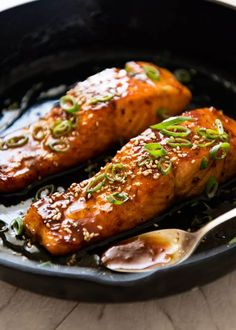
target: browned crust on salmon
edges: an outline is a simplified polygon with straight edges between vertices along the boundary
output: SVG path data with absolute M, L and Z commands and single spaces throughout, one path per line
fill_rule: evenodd
M 73 183 L 66 193 L 56 193 L 33 204 L 29 209 L 23 221 L 28 234 L 40 243 L 51 253 L 55 255 L 61 255 L 74 252 L 85 246 L 112 236 L 135 227 L 151 218 L 164 212 L 174 202 L 188 198 L 203 193 L 210 177 L 214 177 L 219 183 L 228 179 L 236 173 L 236 122 L 213 108 L 205 108 L 184 113 L 183 116 L 190 116 L 193 120 L 185 121 L 181 125 L 190 129 L 188 139 L 191 143 L 191 147 L 172 147 L 167 144 L 169 137 L 164 135 L 159 130 L 148 129 L 138 136 L 132 139 L 116 154 L 111 163 L 106 165 L 96 176 L 79 184 Z M 217 160 L 211 158 L 209 152 L 213 146 L 220 142 L 215 139 L 213 144 L 205 147 L 200 147 L 203 138 L 196 133 L 198 128 L 202 128 L 216 130 L 216 119 L 220 120 L 223 125 L 227 140 L 230 146 L 225 158 Z M 162 164 L 172 162 L 172 168 L 166 175 L 162 174 L 154 158 L 150 161 L 146 161 L 150 156 L 145 147 L 149 143 L 158 143 L 167 151 Z M 96 178 L 110 172 L 111 165 L 122 164 L 125 175 L 122 180 L 111 181 L 107 179 L 103 186 L 95 192 L 88 193 L 91 183 Z M 121 193 L 129 198 L 121 205 L 112 204 L 108 197 L 115 193 Z M 201 170 L 201 163 L 204 156 L 208 161 L 208 167 Z
M 120 139 L 129 139 L 135 136 L 160 119 L 157 115 L 157 110 L 164 107 L 170 115 L 174 115 L 182 111 L 191 99 L 191 92 L 176 80 L 174 76 L 167 70 L 144 62 L 133 62 L 128 65 L 137 74 L 128 74 L 126 70 L 113 68 L 105 70 L 79 83 L 66 94 L 73 96 L 81 106 L 80 110 L 73 115 L 67 113 L 58 106 L 54 107 L 45 117 L 27 127 L 14 132 L 2 138 L 0 146 L 13 137 L 22 135 L 27 137 L 27 143 L 20 147 L 0 150 L 0 192 L 12 192 L 24 188 L 35 181 L 47 176 L 64 170 L 88 160 L 102 153 Z M 60 137 L 56 137 L 51 133 L 56 122 L 73 119 L 73 128 L 66 134 Z M 159 80 L 151 80 L 143 72 L 143 65 L 148 65 L 159 71 Z M 57 141 L 61 141 L 67 145 L 67 151 L 58 153 L 50 149 L 49 145 Z M 45 128 L 45 137 L 40 141 L 36 140 L 32 135 L 37 126 Z M 106 97 L 112 95 L 111 99 L 94 103 L 94 99 Z

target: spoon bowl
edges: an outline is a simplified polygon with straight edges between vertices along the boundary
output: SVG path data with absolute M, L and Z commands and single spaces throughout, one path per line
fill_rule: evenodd
M 108 268 L 114 271 L 123 272 L 142 272 L 150 271 L 154 269 L 159 269 L 173 265 L 174 265 L 185 260 L 196 246 L 198 242 L 197 237 L 194 233 L 186 232 L 179 229 L 165 229 L 145 233 L 123 241 L 107 250 L 102 257 L 102 263 Z
M 207 224 L 196 232 L 190 232 L 178 229 L 166 229 L 153 231 L 138 235 L 123 241 L 122 241 L 106 250 L 101 257 L 101 261 L 104 266 L 109 269 L 118 272 L 133 272 L 131 273 L 144 272 L 160 269 L 178 264 L 190 257 L 200 243 L 203 237 L 211 230 L 220 224 L 236 216 L 236 207 L 230 211 L 220 216 Z

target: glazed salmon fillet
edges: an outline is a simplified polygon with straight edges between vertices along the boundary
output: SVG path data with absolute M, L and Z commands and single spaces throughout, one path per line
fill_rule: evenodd
M 93 177 L 80 183 L 73 183 L 65 193 L 55 193 L 32 204 L 25 216 L 24 223 L 27 234 L 42 245 L 53 255 L 63 255 L 77 251 L 84 246 L 89 245 L 127 230 L 147 221 L 153 217 L 162 214 L 169 206 L 178 201 L 206 192 L 211 198 L 216 191 L 218 184 L 232 177 L 236 172 L 236 122 L 213 108 L 204 108 L 183 113 L 181 116 L 173 117 L 153 126 L 128 142 L 115 156 L 112 161 L 103 168 Z
M 191 92 L 175 79 L 173 75 L 167 70 L 145 62 L 128 62 L 125 69 L 110 68 L 103 71 L 79 83 L 60 100 L 60 105 L 54 107 L 45 117 L 25 128 L 16 131 L 0 139 L 0 192 L 11 192 L 22 189 L 33 182 L 49 175 L 54 174 L 86 161 L 100 154 L 121 139 L 129 139 L 141 132 L 160 118 L 164 110 L 169 115 L 179 114 L 191 100 Z

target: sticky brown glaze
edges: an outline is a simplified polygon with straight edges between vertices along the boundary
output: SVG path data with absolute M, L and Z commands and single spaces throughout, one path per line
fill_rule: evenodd
M 81 108 L 74 116 L 70 115 L 59 107 L 54 107 L 48 115 L 26 128 L 14 132 L 0 139 L 0 146 L 4 144 L 9 138 L 21 135 L 28 136 L 28 142 L 21 147 L 0 150 L 0 192 L 10 192 L 18 190 L 41 178 L 61 171 L 99 155 L 120 139 L 128 139 L 140 133 L 151 124 L 158 120 L 157 109 L 166 108 L 170 116 L 181 112 L 191 99 L 191 94 L 189 90 L 180 84 L 170 72 L 162 68 L 158 68 L 152 64 L 148 64 L 159 72 L 159 80 L 152 80 L 147 77 L 143 68 L 147 63 L 141 62 L 129 62 L 127 66 L 129 73 L 123 69 L 107 69 L 79 83 L 71 90 L 67 94 L 74 96 Z M 52 128 L 58 120 L 68 120 L 72 117 L 75 123 L 73 129 L 67 134 L 58 138 L 52 135 Z M 51 150 L 48 144 L 59 140 L 64 141 L 68 146 L 68 151 L 58 153 Z M 45 127 L 45 137 L 40 141 L 33 138 L 32 133 L 36 127 Z M 112 94 L 112 100 L 94 103 L 94 99 L 105 97 Z
M 236 171 L 236 122 L 213 108 L 206 108 L 184 113 L 183 115 L 192 117 L 193 121 L 186 121 L 181 125 L 189 128 L 191 132 L 188 138 L 193 144 L 189 147 L 172 147 L 167 144 L 168 137 L 162 134 L 159 130 L 149 129 L 137 137 L 130 140 L 114 157 L 111 164 L 122 164 L 124 168 L 121 176 L 122 182 L 116 181 L 112 182 L 107 179 L 99 191 L 88 194 L 89 188 L 94 180 L 105 173 L 109 176 L 111 165 L 107 164 L 96 176 L 79 184 L 73 183 L 66 193 L 56 193 L 33 204 L 29 209 L 23 221 L 28 234 L 43 245 L 49 252 L 55 255 L 61 255 L 77 251 L 82 247 L 104 239 L 134 227 L 165 211 L 173 202 L 201 194 L 204 190 L 210 177 L 214 176 L 218 182 L 222 182 L 233 176 Z M 215 121 L 218 117 L 222 122 L 230 147 L 225 158 L 221 160 L 213 160 L 209 155 L 210 149 L 220 141 L 216 140 L 213 145 L 199 148 L 198 143 L 203 143 L 203 138 L 196 133 L 197 126 L 216 130 Z M 160 143 L 167 153 L 164 157 L 164 163 L 172 162 L 172 168 L 167 175 L 163 175 L 156 165 L 156 160 L 151 157 L 144 147 L 148 143 Z M 117 191 L 128 196 L 128 200 L 121 205 L 115 205 L 109 202 L 109 196 Z M 201 170 L 200 167 L 203 157 L 207 158 L 209 162 L 206 169 Z M 147 159 L 152 161 L 146 163 Z

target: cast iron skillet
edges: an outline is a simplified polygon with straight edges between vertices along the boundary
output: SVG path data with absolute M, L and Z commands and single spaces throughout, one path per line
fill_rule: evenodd
M 236 118 L 236 64 L 235 31 L 236 13 L 235 8 L 223 6 L 220 2 L 197 1 L 139 0 L 132 1 L 124 0 L 115 1 L 105 0 L 42 0 L 23 5 L 0 13 L 0 31 L 1 41 L 0 64 L 0 83 L 1 109 L 5 108 L 15 102 L 21 103 L 21 109 L 9 129 L 13 128 L 21 121 L 28 122 L 37 116 L 45 102 L 53 103 L 64 91 L 66 87 L 106 67 L 123 65 L 125 61 L 134 59 L 149 60 L 173 70 L 180 68 L 187 69 L 192 79 L 186 83 L 192 91 L 194 96 L 190 108 L 213 105 L 224 110 L 226 114 Z M 73 257 L 59 258 L 51 258 L 44 250 L 29 246 L 21 239 L 14 240 L 7 234 L 1 234 L 2 244 L 0 252 L 0 278 L 20 287 L 44 294 L 71 299 L 95 302 L 129 301 L 142 300 L 177 293 L 208 282 L 234 269 L 236 246 L 228 243 L 236 234 L 235 218 L 209 235 L 191 259 L 178 266 L 160 271 L 143 274 L 118 274 L 107 271 L 98 264 L 98 255 L 108 246 L 119 239 L 155 228 L 158 224 L 160 228 L 172 227 L 196 229 L 210 219 L 234 207 L 236 198 L 236 181 L 233 180 L 221 187 L 216 197 L 209 201 L 204 196 L 174 207 L 170 212 L 136 229 L 107 241 L 95 247 L 83 250 Z M 0 204 L 1 215 L 6 217 L 12 208 L 3 208 L 3 206 L 15 205 L 15 211 L 22 209 L 20 202 L 34 195 L 37 189 L 47 183 L 66 187 L 73 181 L 79 181 L 87 176 L 88 163 L 63 174 L 35 184 L 28 190 L 14 194 L 0 196 Z M 116 148 L 90 163 L 100 165 L 106 161 L 106 156 L 114 154 Z M 63 84 L 52 96 L 44 91 Z M 0 119 L 0 125 L 4 123 L 4 110 Z M 2 125 L 2 132 L 7 128 Z M 26 92 L 26 96 L 22 101 L 22 97 Z

